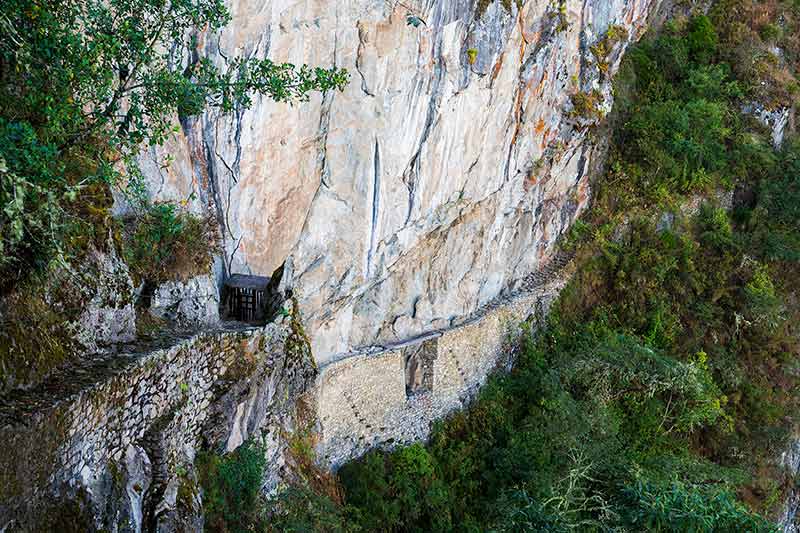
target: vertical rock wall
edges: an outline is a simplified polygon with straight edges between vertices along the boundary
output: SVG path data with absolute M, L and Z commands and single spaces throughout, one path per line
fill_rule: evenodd
M 213 113 L 182 123 L 182 133 L 161 150 L 144 155 L 142 163 L 153 196 L 164 199 L 185 199 L 194 192 L 193 210 L 211 209 L 218 217 L 224 234 L 224 271 L 268 275 L 283 267 L 283 283 L 297 295 L 316 358 L 321 365 L 367 345 L 399 341 L 458 322 L 536 269 L 589 200 L 587 171 L 597 154 L 587 137 L 587 126 L 596 119 L 573 113 L 571 95 L 597 91 L 599 111 L 610 109 L 610 79 L 628 42 L 641 34 L 656 0 L 558 0 L 494 1 L 480 14 L 477 0 L 231 0 L 232 23 L 219 35 L 202 35 L 198 52 L 224 67 L 228 57 L 241 55 L 349 69 L 352 79 L 345 92 L 313 96 L 309 102 L 292 106 L 258 98 L 252 108 L 223 116 Z M 596 58 L 590 49 L 613 24 L 626 28 L 629 37 L 615 44 L 607 58 Z M 168 169 L 159 168 L 167 152 L 176 160 Z M 409 13 L 425 21 L 418 27 L 406 24 Z

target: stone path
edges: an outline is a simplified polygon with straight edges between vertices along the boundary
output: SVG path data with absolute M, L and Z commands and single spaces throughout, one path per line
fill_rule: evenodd
M 331 365 L 351 357 L 360 355 L 377 356 L 387 352 L 419 344 L 428 340 L 440 337 L 445 333 L 477 322 L 488 313 L 534 292 L 559 277 L 569 276 L 569 272 L 574 253 L 570 251 L 559 251 L 538 270 L 529 274 L 516 283 L 512 284 L 512 288 L 503 292 L 468 315 L 454 322 L 448 327 L 435 329 L 401 340 L 381 343 L 360 347 L 347 352 L 342 352 L 333 356 L 319 368 L 322 370 Z
M 86 358 L 69 367 L 55 373 L 36 386 L 28 389 L 15 389 L 0 397 L 0 428 L 11 425 L 25 424 L 31 414 L 52 408 L 65 401 L 69 401 L 82 392 L 92 388 L 129 369 L 140 360 L 157 351 L 172 347 L 201 334 L 214 334 L 224 332 L 244 331 L 258 328 L 240 323 L 231 322 L 222 324 L 217 328 L 201 332 L 185 330 L 163 331 L 156 337 L 137 341 L 116 346 L 109 350 Z
M 449 327 L 430 331 L 396 342 L 377 344 L 342 354 L 335 360 L 321 367 L 318 382 L 318 418 L 321 425 L 321 436 L 317 450 L 321 462 L 333 469 L 377 446 L 393 446 L 427 439 L 434 421 L 445 417 L 454 410 L 464 408 L 495 370 L 507 367 L 514 359 L 513 339 L 522 332 L 520 324 L 533 317 L 533 327 L 540 325 L 540 319 L 572 275 L 572 254 L 561 253 L 555 255 L 538 270 L 510 285 L 508 290 Z M 430 352 L 430 389 L 409 394 L 408 362 L 423 350 Z
M 139 360 L 155 351 L 179 344 L 199 334 L 241 331 L 258 328 L 241 323 L 231 322 L 214 329 L 200 332 L 194 331 L 182 331 L 164 332 L 154 339 L 118 346 L 108 352 L 97 354 L 53 375 L 34 388 L 13 390 L 0 397 L 0 426 L 23 424 L 29 415 L 52 407 L 127 370 Z M 332 358 L 321 369 L 350 357 L 361 355 L 377 356 L 390 351 L 419 344 L 428 340 L 440 337 L 446 332 L 475 323 L 488 313 L 521 297 L 530 294 L 555 278 L 564 275 L 572 259 L 572 254 L 560 251 L 540 269 L 530 274 L 515 284 L 513 289 L 498 296 L 472 313 L 447 327 L 430 331 L 402 340 L 365 346 L 349 352 L 340 353 Z

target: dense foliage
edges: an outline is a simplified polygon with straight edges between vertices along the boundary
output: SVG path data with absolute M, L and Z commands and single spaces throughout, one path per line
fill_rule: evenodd
M 243 533 L 253 530 L 252 526 L 259 523 L 260 512 L 258 504 L 262 478 L 266 462 L 265 450 L 249 440 L 230 454 L 223 457 L 208 453 L 199 455 L 195 461 L 201 476 L 200 481 L 203 488 L 203 498 L 205 527 L 212 531 L 219 531 L 229 533 Z

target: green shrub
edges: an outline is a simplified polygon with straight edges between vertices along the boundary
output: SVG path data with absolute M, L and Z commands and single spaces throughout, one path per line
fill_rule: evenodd
M 54 256 L 64 222 L 62 196 L 68 193 L 68 188 L 60 176 L 62 171 L 55 155 L 55 147 L 40 143 L 31 125 L 24 122 L 10 122 L 0 117 L 0 207 L 0 291 L 21 279 L 20 274 L 35 265 L 42 266 Z
M 347 492 L 348 503 L 360 510 L 361 526 L 367 530 L 400 531 L 450 531 L 452 527 L 449 517 L 447 487 L 438 479 L 434 459 L 422 444 L 413 444 L 388 454 L 380 451 L 371 452 L 361 461 L 344 466 L 340 473 L 343 486 Z
M 742 291 L 743 309 L 742 316 L 747 322 L 746 327 L 752 330 L 749 334 L 767 341 L 779 337 L 782 324 L 786 320 L 784 303 L 774 283 L 767 267 L 763 265 L 755 264 L 752 268 L 753 272 L 749 280 L 745 283 Z
M 176 203 L 158 203 L 147 206 L 126 224 L 123 242 L 124 257 L 128 264 L 135 283 L 146 282 L 154 285 L 172 279 L 183 279 L 209 272 L 213 255 L 217 249 L 218 235 L 213 219 L 209 217 L 202 218 L 184 211 Z
M 301 485 L 292 485 L 283 490 L 280 495 L 266 504 L 268 518 L 265 525 L 265 531 L 280 533 L 300 533 L 315 532 L 340 533 L 361 531 L 359 524 L 364 520 L 360 518 L 360 510 L 350 507 L 344 508 L 326 495 Z
M 571 96 L 572 109 L 570 113 L 571 117 L 578 117 L 593 120 L 599 120 L 604 116 L 601 107 L 603 100 L 602 94 L 596 90 L 588 92 L 579 91 Z
M 717 0 L 709 11 L 709 16 L 716 28 L 719 39 L 717 54 L 730 65 L 751 99 L 759 101 L 763 105 L 772 109 L 782 106 L 790 106 L 797 102 L 795 91 L 800 69 L 800 13 L 793 9 L 790 2 L 779 2 L 767 3 L 757 0 Z M 773 52 L 776 45 L 781 50 L 779 59 Z
M 250 440 L 229 454 L 222 456 L 209 453 L 199 454 L 196 461 L 203 493 L 203 510 L 206 527 L 211 531 L 226 533 L 244 533 L 263 526 L 262 506 L 260 503 L 261 489 L 266 463 L 265 450 Z
M 716 37 L 709 18 L 700 16 L 689 20 L 688 29 L 669 23 L 660 35 L 646 38 L 630 51 L 623 63 L 616 90 L 619 127 L 615 131 L 615 149 L 614 160 L 622 178 L 613 182 L 613 188 L 601 183 L 600 198 L 613 197 L 616 204 L 612 208 L 614 212 L 630 211 L 638 205 L 657 203 L 667 206 L 681 196 L 720 187 L 731 188 L 738 180 L 746 178 L 753 157 L 763 157 L 771 151 L 743 132 L 743 125 L 737 110 L 745 91 L 726 63 L 713 62 Z
M 704 15 L 700 15 L 692 18 L 689 23 L 689 29 L 687 37 L 690 55 L 690 57 L 699 63 L 704 64 L 709 63 L 713 58 L 716 53 L 718 41 L 718 37 L 714 25 L 708 17 Z
M 780 38 L 782 33 L 780 28 L 777 24 L 771 23 L 766 23 L 761 29 L 760 34 L 762 39 L 766 42 L 772 43 L 777 42 Z
M 621 41 L 627 40 L 628 36 L 628 31 L 624 26 L 618 25 L 613 25 L 608 28 L 605 34 L 600 40 L 590 47 L 590 51 L 594 57 L 600 71 L 603 76 L 607 74 L 609 66 L 608 57 L 616 44 Z
M 708 532 L 733 533 L 737 532 L 772 533 L 779 531 L 778 527 L 748 510 L 727 490 L 711 490 L 701 487 L 689 487 L 680 483 L 674 483 L 664 487 L 640 480 L 624 488 L 622 492 L 626 501 L 624 521 L 630 528 L 658 532 Z
M 758 204 L 746 215 L 752 230 L 751 247 L 760 251 L 769 260 L 795 263 L 800 261 L 800 138 L 787 140 L 780 155 L 780 159 L 774 170 L 762 179 L 757 187 Z
M 515 533 L 520 531 L 546 533 L 566 533 L 570 529 L 562 524 L 557 516 L 547 512 L 538 501 L 533 498 L 523 489 L 511 491 L 498 501 L 499 511 L 499 518 L 492 528 L 491 532 L 504 533 Z

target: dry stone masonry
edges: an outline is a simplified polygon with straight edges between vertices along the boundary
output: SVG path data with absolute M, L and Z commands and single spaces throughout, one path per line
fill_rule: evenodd
M 408 342 L 387 346 L 376 346 L 341 358 L 322 367 L 318 378 L 316 391 L 321 438 L 318 452 L 320 461 L 333 469 L 377 446 L 385 447 L 427 439 L 433 422 L 466 405 L 493 371 L 504 368 L 511 364 L 514 346 L 525 322 L 534 326 L 541 320 L 569 278 L 572 268 L 567 256 L 557 256 L 546 268 L 527 277 L 515 293 L 501 297 L 453 327 L 428 333 Z
M 316 371 L 307 349 L 295 359 L 285 357 L 285 345 L 294 333 L 290 318 L 282 318 L 263 328 L 227 328 L 178 339 L 165 339 L 163 347 L 144 347 L 145 352 L 127 351 L 87 364 L 38 387 L 6 398 L 0 410 L 0 434 L 5 446 L 0 458 L 0 530 L 43 531 L 48 512 L 63 514 L 63 510 L 51 508 L 54 501 L 75 502 L 89 509 L 99 531 L 169 531 L 181 516 L 194 523 L 199 515 L 199 502 L 180 509 L 175 499 L 179 485 L 188 483 L 191 494 L 196 492 L 190 470 L 200 444 L 217 451 L 231 450 L 251 436 L 265 440 L 272 457 L 270 477 L 276 480 L 284 444 L 278 436 L 283 428 L 292 429 L 294 403 L 313 383 Z
M 281 479 L 287 433 L 298 427 L 297 406 L 302 396 L 311 405 L 320 437 L 317 456 L 324 465 L 334 468 L 376 446 L 386 447 L 428 438 L 432 422 L 465 405 L 493 371 L 511 363 L 513 339 L 521 333 L 520 323 L 542 318 L 571 273 L 568 257 L 559 256 L 544 269 L 528 276 L 514 292 L 500 297 L 452 327 L 433 331 L 399 344 L 377 345 L 340 357 L 318 371 L 308 348 L 297 350 L 304 337 L 290 313 L 259 329 L 232 324 L 204 333 L 165 338 L 91 360 L 32 389 L 7 395 L 0 410 L 0 436 L 8 447 L 0 457 L 0 527 L 12 531 L 38 531 L 46 527 L 46 517 L 65 514 L 63 506 L 76 505 L 93 517 L 95 529 L 121 532 L 202 530 L 201 502 L 192 463 L 199 448 L 231 452 L 251 437 L 266 443 L 269 462 L 265 490 L 272 490 Z M 178 499 L 180 491 L 193 495 L 189 501 Z

